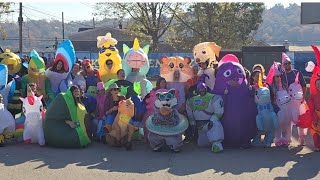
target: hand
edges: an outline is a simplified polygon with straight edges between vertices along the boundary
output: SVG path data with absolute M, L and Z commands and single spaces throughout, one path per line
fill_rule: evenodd
M 228 95 L 228 91 L 227 86 L 224 91 L 225 96 L 227 93 Z
M 73 129 L 77 127 L 74 122 L 70 121 L 71 120 L 66 120 L 65 123 L 67 123 L 70 127 L 71 128 Z
M 110 109 L 111 112 L 116 111 L 118 110 L 118 106 L 114 106 L 114 107 Z

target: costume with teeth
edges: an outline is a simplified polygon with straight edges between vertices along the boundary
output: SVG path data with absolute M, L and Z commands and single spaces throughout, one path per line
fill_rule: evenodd
M 180 151 L 183 144 L 182 137 L 182 133 L 188 128 L 188 124 L 187 120 L 183 115 L 179 114 L 177 110 L 173 108 L 177 104 L 177 100 L 174 95 L 175 93 L 173 89 L 168 92 L 159 92 L 156 94 L 157 98 L 155 105 L 156 109 L 153 115 L 148 118 L 146 122 L 146 126 L 149 131 L 148 138 L 150 145 L 153 149 L 155 151 L 161 150 L 163 146 L 168 145 L 170 149 L 176 152 Z M 161 111 L 166 111 L 170 113 L 164 115 Z
M 223 96 L 224 108 L 224 114 L 221 120 L 224 130 L 224 138 L 223 145 L 230 147 L 248 147 L 251 143 L 251 141 L 257 133 L 256 123 L 255 119 L 257 112 L 256 105 L 255 105 L 253 92 L 251 92 L 247 83 L 245 76 L 245 72 L 237 57 L 231 54 L 228 54 L 221 59 L 219 63 L 222 62 L 218 68 L 213 93 Z

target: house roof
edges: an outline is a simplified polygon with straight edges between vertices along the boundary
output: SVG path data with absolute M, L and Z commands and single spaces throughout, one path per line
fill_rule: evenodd
M 129 35 L 125 30 L 115 28 L 107 27 L 97 27 L 99 28 L 90 29 L 72 34 L 73 35 L 69 35 L 69 39 L 72 41 L 97 41 L 97 36 L 103 36 L 107 34 L 109 32 L 111 33 L 113 38 L 117 39 L 119 42 L 122 41 L 133 41 L 134 37 L 134 36 Z
M 297 51 L 295 52 L 299 51 L 312 52 L 313 52 L 313 50 L 311 46 L 289 46 L 289 51 Z M 318 45 L 317 46 L 320 50 L 320 46 Z

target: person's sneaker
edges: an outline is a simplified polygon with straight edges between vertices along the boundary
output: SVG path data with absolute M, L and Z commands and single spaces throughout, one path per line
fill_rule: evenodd
M 157 147 L 153 148 L 153 151 L 156 152 L 161 152 L 162 151 L 162 147 L 160 146 L 161 147 Z
M 211 147 L 212 152 L 217 153 L 221 151 L 219 147 L 217 145 L 213 144 L 212 145 L 212 149 Z

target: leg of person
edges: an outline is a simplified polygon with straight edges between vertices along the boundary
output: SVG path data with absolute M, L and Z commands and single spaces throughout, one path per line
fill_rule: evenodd
M 164 137 L 161 136 L 151 132 L 149 132 L 148 137 L 149 143 L 151 147 L 154 150 L 152 151 L 158 152 L 162 151 L 163 146 L 165 145 L 165 141 Z
M 38 137 L 38 142 L 40 146 L 44 146 L 45 144 L 44 134 L 43 129 L 44 128 L 40 127 L 37 129 L 37 131 L 38 135 L 37 133 Z
M 262 145 L 261 139 L 261 135 L 264 133 L 262 131 L 258 131 L 257 135 L 256 136 L 253 140 L 251 144 L 252 144 L 252 146 L 258 147 Z
M 273 143 L 274 135 L 275 134 L 274 131 L 267 131 L 265 134 L 265 138 L 264 139 L 265 143 L 265 147 L 271 147 L 272 143 Z
M 292 130 L 293 123 L 292 125 L 292 123 L 286 128 L 285 133 L 284 140 L 284 144 L 286 141 L 286 145 L 289 146 L 291 142 Z
M 299 126 L 298 131 L 300 143 L 300 145 L 305 146 L 305 138 L 307 134 L 307 130 L 309 129 L 305 128 L 300 128 Z
M 31 127 L 27 126 L 25 126 L 23 133 L 23 137 L 24 143 L 31 143 L 31 139 L 32 135 L 31 133 L 32 133 Z
M 84 118 L 84 122 L 86 129 L 87 134 L 90 140 L 94 139 L 93 138 L 93 137 L 92 122 L 90 121 L 92 121 L 90 115 L 88 114 L 86 114 Z
M 281 140 L 282 129 L 279 128 L 275 130 L 275 136 L 274 141 L 276 146 L 279 147 L 282 145 Z
M 314 133 L 313 137 L 314 145 L 316 151 L 320 151 L 320 137 L 318 133 Z
M 182 147 L 183 143 L 182 138 L 182 134 L 177 134 L 179 135 L 167 136 L 165 138 L 165 143 L 169 146 L 172 151 L 176 153 L 180 152 L 181 149 L 180 148 Z

